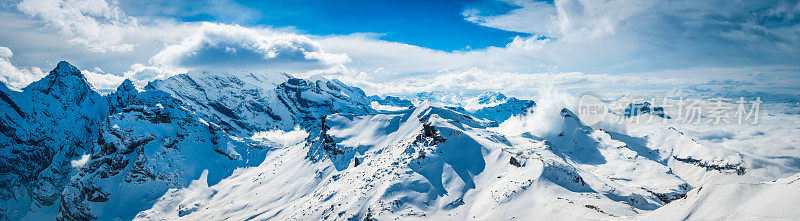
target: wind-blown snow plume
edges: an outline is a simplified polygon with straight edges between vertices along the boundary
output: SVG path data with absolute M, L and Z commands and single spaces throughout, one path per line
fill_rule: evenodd
M 563 91 L 555 89 L 551 87 L 544 87 L 539 89 L 540 92 L 535 100 L 539 102 L 533 109 L 531 113 L 511 117 L 500 125 L 499 131 L 504 134 L 516 135 L 528 132 L 541 137 L 548 137 L 556 135 L 564 123 L 564 118 L 560 116 L 561 110 L 565 108 L 573 110 L 577 99 L 573 96 Z

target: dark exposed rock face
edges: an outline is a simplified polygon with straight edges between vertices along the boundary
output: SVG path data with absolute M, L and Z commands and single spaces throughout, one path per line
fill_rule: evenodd
M 697 159 L 693 159 L 692 157 L 681 158 L 676 156 L 673 156 L 674 159 L 681 162 L 692 164 L 696 165 L 710 171 L 711 170 L 725 172 L 733 172 L 739 175 L 744 175 L 746 172 L 746 167 L 740 164 L 719 164 L 709 163 L 702 160 Z
M 631 117 L 640 115 L 645 114 L 649 114 L 663 118 L 670 119 L 672 118 L 665 114 L 663 107 L 652 106 L 648 101 L 643 103 L 633 103 L 629 104 L 624 111 L 624 117 Z
M 510 164 L 517 167 L 522 167 L 521 163 L 515 158 L 513 157 L 511 157 L 509 163 Z
M 424 143 L 427 145 L 435 145 L 446 141 L 446 139 L 438 134 L 435 127 L 429 124 L 425 124 L 421 125 L 423 126 L 422 134 L 418 135 L 415 141 L 417 143 Z
M 357 154 L 362 154 L 367 148 L 362 146 L 353 148 L 340 147 L 337 143 L 341 141 L 341 139 L 337 139 L 329 134 L 330 127 L 327 122 L 327 115 L 321 118 L 320 124 L 316 127 L 312 128 L 313 129 L 319 128 L 319 133 L 315 136 L 309 137 L 307 143 L 309 150 L 306 155 L 307 159 L 313 162 L 318 162 L 325 159 L 329 159 L 335 163 L 337 169 L 343 170 L 349 167 L 351 160 L 354 166 L 358 166 L 363 161 L 363 157 L 358 159 Z
M 322 119 L 320 135 L 319 136 L 320 141 L 319 141 L 324 151 L 331 155 L 340 155 L 344 154 L 344 151 L 336 147 L 336 143 L 333 138 L 326 132 L 331 128 L 325 124 L 325 117 L 322 118 Z

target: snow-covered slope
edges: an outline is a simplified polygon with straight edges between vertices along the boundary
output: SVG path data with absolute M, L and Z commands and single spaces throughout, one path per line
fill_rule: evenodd
M 673 128 L 668 128 L 644 137 L 654 148 L 646 153 L 655 158 L 660 162 L 665 163 L 684 179 L 694 185 L 700 185 L 703 181 L 708 179 L 715 174 L 720 173 L 735 175 L 743 175 L 747 172 L 747 168 L 744 162 L 744 156 L 733 151 L 701 145 L 691 138 Z
M 689 192 L 684 199 L 680 199 L 653 212 L 636 218 L 643 220 L 797 220 L 800 214 L 797 210 L 798 200 L 800 196 L 800 173 L 791 176 L 770 181 L 753 183 L 749 182 L 712 182 L 696 188 Z

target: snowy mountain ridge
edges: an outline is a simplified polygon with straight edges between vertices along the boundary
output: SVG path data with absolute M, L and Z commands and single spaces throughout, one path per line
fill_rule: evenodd
M 459 105 L 447 105 L 427 99 L 414 103 L 394 97 L 368 97 L 361 89 L 323 78 L 301 79 L 286 75 L 190 73 L 151 82 L 141 90 L 128 79 L 113 93 L 103 96 L 93 89 L 76 67 L 61 61 L 49 75 L 18 92 L 0 86 L 0 172 L 0 220 L 36 219 L 81 220 L 103 219 L 259 219 L 464 219 L 553 219 L 674 219 L 697 218 L 691 211 L 711 217 L 732 217 L 731 213 L 721 212 L 708 199 L 742 200 L 735 193 L 752 189 L 752 197 L 762 197 L 762 201 L 730 204 L 757 217 L 748 207 L 766 208 L 770 195 L 796 192 L 796 170 L 781 168 L 787 178 L 747 186 L 768 168 L 774 167 L 767 158 L 704 145 L 676 129 L 668 127 L 640 137 L 584 125 L 575 113 L 565 108 L 539 108 L 535 101 L 518 99 L 494 92 L 459 100 Z M 798 212 L 780 206 L 774 209 L 777 218 L 790 218 Z M 539 118 L 551 121 L 545 134 L 537 130 Z M 398 107 L 390 110 L 374 108 L 376 104 Z M 421 97 L 436 98 L 432 93 Z

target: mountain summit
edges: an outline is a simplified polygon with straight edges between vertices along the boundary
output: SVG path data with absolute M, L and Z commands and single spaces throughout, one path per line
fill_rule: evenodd
M 60 61 L 53 70 L 50 71 L 51 76 L 53 73 L 57 76 L 71 76 L 69 75 L 75 76 L 79 78 L 84 78 L 84 76 L 79 69 L 69 63 L 65 61 Z

